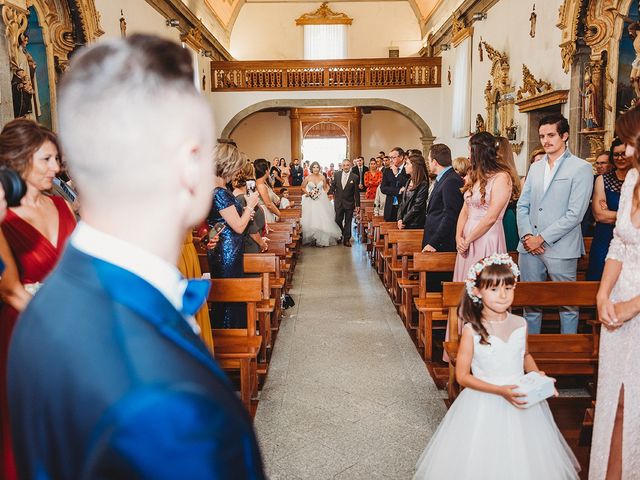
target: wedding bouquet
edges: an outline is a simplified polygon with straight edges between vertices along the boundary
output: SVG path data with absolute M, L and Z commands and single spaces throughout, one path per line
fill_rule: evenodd
M 312 200 L 316 200 L 319 197 L 321 192 L 319 191 L 321 190 L 316 187 L 314 187 L 310 192 L 309 190 L 308 195 Z

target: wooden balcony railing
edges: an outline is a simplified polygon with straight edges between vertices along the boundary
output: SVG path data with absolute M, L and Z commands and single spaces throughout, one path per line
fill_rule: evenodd
M 303 60 L 299 61 L 253 61 L 211 62 L 212 91 L 296 90 L 351 89 L 425 88 L 441 87 L 441 58 L 408 57 L 404 58 L 358 59 L 318 61 Z

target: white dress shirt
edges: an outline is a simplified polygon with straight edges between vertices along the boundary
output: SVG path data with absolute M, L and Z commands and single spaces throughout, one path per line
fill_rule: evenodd
M 565 152 L 555 160 L 553 168 L 549 167 L 549 160 L 547 154 L 543 159 L 545 164 L 543 184 L 543 191 L 545 194 L 559 166 L 566 156 L 568 156 L 568 149 L 565 149 Z
M 71 244 L 80 251 L 94 257 L 117 266 L 134 274 L 144 280 L 160 292 L 178 311 L 182 311 L 182 300 L 187 284 L 177 267 L 139 247 L 100 231 L 81 221 L 77 226 L 70 240 Z M 200 329 L 193 316 L 183 316 L 197 335 L 200 333 Z
M 351 172 L 352 171 L 346 172 L 342 171 L 341 174 L 341 179 L 342 189 L 344 190 L 347 184 L 348 179 Z

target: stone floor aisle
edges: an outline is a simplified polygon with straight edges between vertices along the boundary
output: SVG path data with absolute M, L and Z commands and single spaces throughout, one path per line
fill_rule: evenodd
M 288 479 L 411 479 L 417 459 L 445 412 L 444 403 L 374 270 L 368 264 L 364 248 L 356 243 L 351 250 L 341 246 L 326 248 L 305 248 L 296 270 L 293 295 L 297 305 L 288 311 L 278 336 L 266 384 L 262 390 L 255 421 L 268 475 L 271 480 Z

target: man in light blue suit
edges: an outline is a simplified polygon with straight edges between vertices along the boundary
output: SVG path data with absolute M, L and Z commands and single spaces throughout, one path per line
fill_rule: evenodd
M 548 276 L 553 281 L 576 281 L 577 260 L 585 253 L 580 224 L 588 207 L 593 185 L 593 172 L 589 163 L 571 154 L 566 145 L 569 135 L 569 122 L 560 114 L 552 114 L 541 119 L 539 126 L 539 136 L 546 153 L 542 160 L 531 165 L 517 207 L 517 219 L 520 241 L 518 248 L 522 281 L 546 281 Z M 562 307 L 560 312 L 561 324 L 561 333 L 576 333 L 578 324 L 578 309 L 574 307 Z M 530 333 L 540 333 L 542 316 L 540 308 L 525 309 L 525 317 L 528 323 Z
M 261 458 L 250 418 L 226 378 L 199 337 L 193 315 L 206 300 L 209 283 L 182 279 L 176 265 L 186 231 L 205 217 L 210 207 L 213 182 L 212 152 L 214 127 L 209 105 L 195 90 L 191 56 L 177 44 L 152 36 L 134 35 L 125 40 L 108 40 L 77 54 L 61 83 L 58 108 L 61 139 L 82 200 L 80 221 L 58 265 L 20 318 L 10 345 L 8 375 L 10 412 L 16 462 L 20 478 L 37 480 L 124 479 L 264 479 Z

